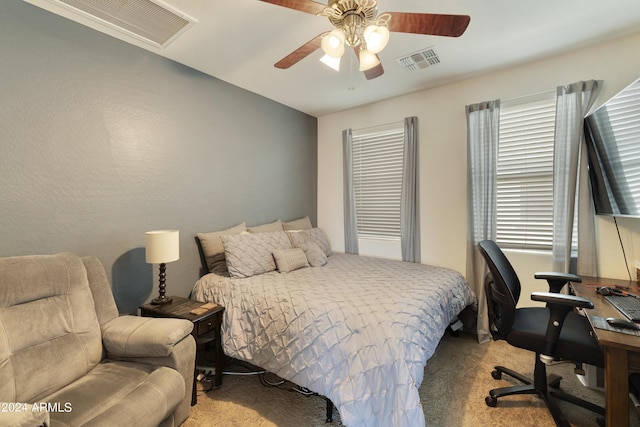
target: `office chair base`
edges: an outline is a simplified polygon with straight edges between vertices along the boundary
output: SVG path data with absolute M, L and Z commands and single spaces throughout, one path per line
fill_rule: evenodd
M 602 415 L 606 414 L 604 408 L 598 406 L 587 401 L 568 394 L 559 389 L 562 377 L 553 374 L 546 376 L 546 368 L 543 363 L 537 357 L 536 368 L 534 372 L 534 381 L 516 372 L 501 366 L 496 366 L 494 371 L 491 374 L 493 378 L 498 380 L 502 378 L 502 374 L 506 374 L 514 378 L 524 384 L 490 390 L 489 395 L 485 399 L 485 403 L 490 407 L 496 407 L 498 398 L 510 395 L 523 394 L 535 394 L 544 400 L 557 426 L 562 427 L 570 427 L 569 423 L 557 404 L 556 399 L 560 399 L 579 406 Z M 552 388 L 555 390 L 548 390 Z
M 527 385 L 535 383 L 534 381 L 527 377 L 508 368 L 501 366 L 496 366 L 491 374 L 494 379 L 498 380 L 502 379 L 502 373 L 506 374 L 515 379 Z M 546 377 L 547 382 L 547 386 L 555 389 L 559 389 L 562 377 L 554 374 L 551 374 Z M 510 394 L 522 394 L 520 393 L 507 393 Z

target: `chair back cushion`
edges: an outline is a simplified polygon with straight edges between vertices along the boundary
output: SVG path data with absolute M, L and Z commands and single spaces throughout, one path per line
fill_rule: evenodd
M 54 392 L 84 375 L 99 363 L 102 357 L 101 331 L 97 318 L 85 268 L 82 259 L 72 254 L 58 254 L 0 258 L 0 401 L 33 402 Z
M 112 289 L 103 265 L 99 259 L 95 256 L 87 256 L 82 258 L 86 271 L 89 284 L 93 298 L 95 311 L 101 328 L 112 320 L 119 316 L 119 312 L 114 299 Z
M 498 337 L 503 338 L 512 328 L 516 313 L 516 308 L 521 292 L 521 286 L 516 273 L 512 266 L 504 254 L 494 241 L 486 240 L 478 243 L 480 251 L 484 258 L 490 271 L 491 279 L 486 282 L 485 292 L 489 309 L 489 318 L 493 332 L 494 337 Z

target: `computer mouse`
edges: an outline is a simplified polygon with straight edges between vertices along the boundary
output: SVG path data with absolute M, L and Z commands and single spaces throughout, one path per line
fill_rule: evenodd
M 614 318 L 610 317 L 606 319 L 606 320 L 611 326 L 628 329 L 636 330 L 640 330 L 640 326 L 637 324 L 629 320 L 620 318 Z

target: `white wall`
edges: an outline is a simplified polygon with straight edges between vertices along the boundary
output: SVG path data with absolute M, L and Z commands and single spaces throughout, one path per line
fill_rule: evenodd
M 367 127 L 399 120 L 414 115 L 419 118 L 420 158 L 420 195 L 422 262 L 452 268 L 464 273 L 466 262 L 467 208 L 466 197 L 466 130 L 465 105 L 493 99 L 507 99 L 544 91 L 580 80 L 601 79 L 605 81 L 596 105 L 608 99 L 640 76 L 640 55 L 636 55 L 640 42 L 640 32 L 630 36 L 584 48 L 577 51 L 493 72 L 450 85 L 414 93 L 358 108 L 320 117 L 318 121 L 318 225 L 326 231 L 336 252 L 344 250 L 341 135 L 342 129 Z M 599 218 L 601 274 L 624 279 L 627 275 L 612 218 Z M 532 256 L 518 256 L 513 266 L 522 273 L 524 292 L 545 288 L 531 280 L 525 280 L 524 274 L 534 271 L 550 270 L 550 258 L 536 254 Z M 636 259 L 640 260 L 640 219 L 618 219 L 626 251 L 632 267 Z

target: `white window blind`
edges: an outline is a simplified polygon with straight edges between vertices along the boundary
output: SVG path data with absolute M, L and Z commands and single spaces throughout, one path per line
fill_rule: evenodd
M 504 248 L 551 250 L 552 246 L 553 232 L 553 156 L 556 101 L 553 90 L 542 94 L 503 103 L 500 112 L 500 121 L 497 172 L 497 243 Z
M 369 237 L 391 239 L 400 239 L 400 213 L 402 182 L 404 127 L 404 123 L 400 121 L 386 125 L 363 129 L 353 130 L 352 136 L 353 144 L 353 183 L 355 199 L 358 237 Z

